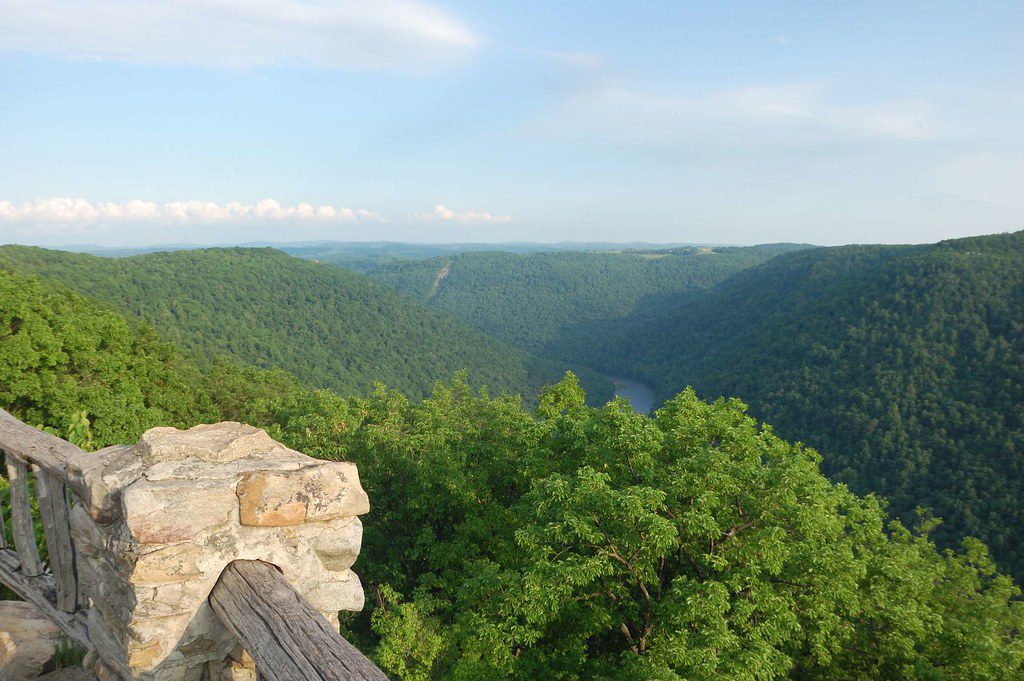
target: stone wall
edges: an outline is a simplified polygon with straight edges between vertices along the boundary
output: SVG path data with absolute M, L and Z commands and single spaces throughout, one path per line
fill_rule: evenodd
M 206 602 L 224 567 L 235 559 L 262 560 L 279 567 L 288 581 L 335 624 L 338 610 L 361 610 L 364 596 L 358 578 L 350 569 L 360 549 L 361 524 L 357 516 L 370 510 L 353 463 L 318 461 L 275 442 L 264 431 L 236 423 L 219 423 L 182 431 L 172 428 L 153 428 L 134 446 L 111 447 L 73 462 L 67 473 L 86 488 L 89 495 L 74 506 L 71 517 L 81 588 L 91 602 L 88 618 L 89 635 L 99 657 L 96 669 L 100 677 L 173 681 L 242 678 L 252 674 L 235 642 Z

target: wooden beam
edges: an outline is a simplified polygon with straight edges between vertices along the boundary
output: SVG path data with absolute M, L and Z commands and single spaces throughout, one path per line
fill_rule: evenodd
M 31 577 L 41 575 L 43 570 L 34 534 L 30 495 L 28 484 L 28 465 L 8 452 L 7 465 L 11 511 L 12 534 L 24 575 Z
M 0 549 L 7 548 L 8 545 L 6 537 L 6 531 L 4 519 L 4 505 L 0 502 Z M 4 455 L 1 449 L 0 451 L 0 455 Z
M 77 645 L 87 650 L 92 648 L 85 623 L 75 615 L 63 612 L 55 607 L 52 596 L 54 591 L 51 575 L 28 577 L 22 571 L 17 555 L 9 549 L 0 549 L 0 580 L 21 598 L 35 606 L 57 625 Z
M 34 470 L 36 483 L 36 492 L 49 555 L 49 565 L 54 577 L 57 607 L 61 610 L 72 613 L 77 609 L 77 594 L 74 549 L 69 525 L 66 488 L 60 480 L 38 468 Z
M 304 599 L 273 565 L 260 561 L 237 560 L 226 566 L 209 598 L 210 605 L 222 621 L 254 659 L 260 677 L 277 681 L 386 681 L 386 675 L 359 651 L 342 637 L 333 625 Z
M 0 408 L 0 448 L 20 460 L 37 466 L 67 483 L 66 469 L 68 462 L 75 458 L 86 455 L 80 448 L 60 438 L 25 424 Z M 73 488 L 73 492 L 83 498 L 88 498 L 79 489 Z

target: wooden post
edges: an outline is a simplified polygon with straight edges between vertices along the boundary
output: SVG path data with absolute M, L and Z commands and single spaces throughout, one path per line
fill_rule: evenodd
M 33 470 L 36 482 L 36 493 L 47 545 L 50 567 L 53 574 L 58 608 L 66 612 L 75 612 L 77 604 L 77 595 L 74 553 L 68 517 L 66 490 L 62 482 L 37 468 Z
M 0 502 L 0 549 L 4 549 L 8 547 L 6 536 L 6 530 L 4 522 L 4 505 Z M 6 460 L 6 454 L 0 449 L 0 456 L 3 456 Z
M 226 567 L 209 597 L 210 605 L 222 621 L 254 659 L 260 678 L 282 681 L 387 681 L 386 675 L 359 651 L 342 637 L 336 629 L 296 591 L 275 566 L 261 561 L 236 560 Z
M 0 550 L 0 581 L 24 600 L 31 603 L 62 629 L 74 643 L 88 650 L 92 647 L 88 636 L 86 622 L 80 618 L 81 613 L 74 615 L 60 611 L 53 604 L 53 588 L 51 576 L 47 575 L 26 578 L 14 551 L 9 550 Z
M 27 576 L 39 576 L 43 571 L 34 534 L 28 480 L 28 465 L 8 453 L 7 460 L 7 467 L 10 490 L 12 534 L 19 557 L 22 573 Z

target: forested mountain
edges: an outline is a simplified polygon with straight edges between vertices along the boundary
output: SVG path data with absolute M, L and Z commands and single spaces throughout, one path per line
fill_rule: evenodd
M 0 270 L 0 406 L 89 448 L 134 441 L 146 427 L 233 418 L 266 427 L 274 437 L 313 456 L 354 461 L 373 504 L 356 568 L 368 593 L 364 612 L 344 614 L 345 633 L 396 679 L 673 678 L 953 678 L 1008 679 L 1024 674 L 1024 611 L 1017 586 L 995 570 L 982 543 L 967 540 L 959 553 L 939 553 L 929 539 L 930 522 L 909 529 L 888 521 L 877 502 L 833 485 L 818 472 L 818 454 L 759 428 L 738 400 L 703 403 L 689 390 L 670 400 L 655 418 L 634 413 L 619 400 L 599 409 L 587 407 L 575 376 L 545 389 L 532 413 L 513 397 L 487 398 L 458 377 L 420 402 L 381 387 L 365 398 L 308 390 L 285 374 L 223 365 L 197 367 L 148 328 L 56 284 Z
M 117 259 L 33 248 L 9 246 L 0 249 L 0 266 L 57 280 L 76 291 L 107 302 L 155 327 L 164 338 L 205 359 L 226 356 L 258 367 L 286 369 L 311 387 L 329 387 L 348 394 L 368 392 L 378 380 L 418 398 L 428 394 L 434 382 L 467 368 L 471 382 L 497 392 L 521 393 L 530 401 L 543 384 L 556 379 L 567 367 L 536 359 L 355 273 L 294 258 L 272 249 L 216 249 L 149 254 Z M 611 383 L 591 372 L 580 371 L 598 399 L 611 397 Z
M 152 328 L 126 318 L 52 282 L 0 270 L 0 406 L 30 424 L 44 426 L 91 449 L 135 440 L 148 428 L 160 425 L 187 427 L 199 423 L 241 417 L 241 406 L 297 389 L 298 383 L 282 371 L 260 371 L 219 363 L 199 369 L 174 346 L 160 340 Z
M 801 246 L 783 244 L 742 248 L 688 247 L 655 251 L 587 252 L 557 252 L 522 255 L 502 252 L 465 253 L 431 259 L 387 262 L 371 267 L 362 266 L 367 275 L 452 315 L 493 336 L 534 354 L 587 364 L 590 346 L 637 318 L 656 317 L 673 308 L 682 294 L 710 287 L 734 273 Z
M 1014 234 L 955 240 L 927 246 L 849 246 L 792 253 L 739 273 L 709 292 L 685 297 L 669 318 L 647 324 L 609 342 L 596 366 L 646 380 L 666 399 L 689 384 L 704 398 L 738 394 L 751 405 L 752 414 L 773 424 L 783 437 L 804 440 L 824 453 L 824 471 L 861 493 L 876 492 L 888 498 L 895 514 L 908 519 L 920 505 L 946 520 L 934 535 L 947 544 L 966 534 L 986 540 L 1003 565 L 1024 576 L 1024 358 L 1024 231 Z

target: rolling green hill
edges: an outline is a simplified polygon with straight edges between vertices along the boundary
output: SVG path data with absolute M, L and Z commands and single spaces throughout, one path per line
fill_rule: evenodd
M 154 326 L 165 339 L 205 359 L 226 356 L 257 367 L 285 369 L 310 386 L 331 388 L 347 394 L 367 393 L 378 380 L 418 398 L 427 394 L 435 381 L 446 379 L 466 368 L 471 382 L 497 392 L 521 393 L 531 402 L 540 386 L 555 380 L 570 366 L 538 360 L 472 329 L 442 313 L 431 310 L 371 280 L 339 268 L 308 262 L 271 249 L 214 249 L 151 254 L 115 259 L 34 248 L 0 247 L 0 266 L 57 280 L 74 290 L 105 302 Z M 611 383 L 593 373 L 579 370 L 598 400 L 611 397 Z
M 664 399 L 690 384 L 705 398 L 737 394 L 750 404 L 753 414 L 773 424 L 782 436 L 801 439 L 824 453 L 826 472 L 861 493 L 876 492 L 889 498 L 893 512 L 907 519 L 920 504 L 946 520 L 935 536 L 947 542 L 966 533 L 984 539 L 1003 564 L 1024 576 L 1024 361 L 1024 231 L 1013 234 L 956 240 L 923 246 L 849 246 L 792 253 L 739 273 L 709 292 L 686 297 L 669 317 L 647 324 L 616 340 L 603 368 L 646 380 Z
M 241 418 L 243 409 L 268 397 L 295 392 L 299 384 L 282 371 L 261 371 L 219 363 L 201 368 L 191 363 L 179 349 L 161 340 L 152 328 L 141 324 L 50 281 L 0 270 L 0 406 L 32 425 L 45 426 L 89 449 L 135 441 L 147 428 L 163 425 L 189 427 L 198 423 Z
M 527 352 L 587 365 L 593 346 L 616 328 L 634 323 L 637 318 L 655 317 L 674 307 L 682 294 L 708 288 L 734 273 L 788 251 L 805 247 L 790 245 L 771 245 L 745 248 L 689 247 L 656 251 L 514 253 L 498 252 L 465 253 L 429 259 L 386 262 L 366 269 L 366 274 Z

